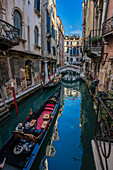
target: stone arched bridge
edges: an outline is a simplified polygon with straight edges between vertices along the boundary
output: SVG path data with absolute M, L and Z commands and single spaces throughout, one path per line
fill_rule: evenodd
M 66 65 L 58 68 L 58 72 L 63 73 L 61 72 L 69 71 L 73 71 L 78 73 L 79 75 L 81 71 L 81 67 L 80 66 L 72 65 Z

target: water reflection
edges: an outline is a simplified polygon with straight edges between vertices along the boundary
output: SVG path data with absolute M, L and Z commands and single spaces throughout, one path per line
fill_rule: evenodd
M 61 95 L 61 105 L 57 119 L 52 135 L 48 141 L 47 146 L 45 150 L 45 152 L 42 157 L 43 163 L 46 161 L 49 170 L 60 170 L 64 169 L 66 170 L 70 169 L 73 170 L 75 169 L 80 170 L 78 169 L 85 170 L 95 170 L 95 168 L 92 151 L 91 148 L 91 140 L 94 136 L 95 112 L 94 114 L 94 112 L 92 100 L 88 92 L 86 85 L 75 76 L 75 77 L 71 75 L 71 79 L 68 78 L 69 75 L 65 75 L 66 80 L 62 80 Z M 60 115 L 61 117 L 62 118 L 58 119 Z M 39 166 L 39 169 L 41 169 L 41 166 Z M 55 135 L 56 137 L 56 143 L 55 140 Z M 71 80 L 70 82 L 68 81 Z
M 48 158 L 47 160 L 48 156 L 50 158 L 54 157 L 56 152 L 55 148 L 53 144 L 53 142 L 55 142 L 59 140 L 58 131 L 57 124 L 58 126 L 58 119 L 62 114 L 63 108 L 60 108 L 58 115 L 56 119 L 55 125 L 54 125 L 51 136 L 49 140 L 45 149 L 44 155 L 40 163 L 39 168 L 41 170 L 48 170 Z

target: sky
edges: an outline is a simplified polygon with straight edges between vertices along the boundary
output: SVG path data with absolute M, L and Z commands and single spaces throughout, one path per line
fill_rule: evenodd
M 57 14 L 61 19 L 62 22 L 65 30 L 65 35 L 74 34 L 81 36 L 82 36 L 82 4 L 83 0 L 56 0 L 57 10 Z

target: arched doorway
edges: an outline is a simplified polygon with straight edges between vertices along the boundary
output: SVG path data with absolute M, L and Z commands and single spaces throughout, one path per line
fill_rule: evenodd
M 31 73 L 32 67 L 32 62 L 29 60 L 27 60 L 25 64 L 25 72 L 26 76 L 27 86 L 33 85 L 32 84 L 32 77 Z

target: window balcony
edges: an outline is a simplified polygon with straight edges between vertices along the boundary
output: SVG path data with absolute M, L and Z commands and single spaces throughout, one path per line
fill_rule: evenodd
M 18 37 L 20 37 L 19 33 L 19 29 L 18 29 L 14 27 L 8 23 L 0 19 L 0 49 L 3 50 L 7 50 L 12 47 L 16 45 L 19 45 L 20 38 Z
M 109 37 L 112 33 L 113 35 L 113 17 L 110 18 L 103 23 L 102 32 L 102 34 L 104 38 Z
M 89 37 L 86 37 L 84 40 L 84 52 L 89 54 L 90 57 L 90 53 L 93 57 L 93 55 L 96 56 L 101 56 L 102 41 L 102 35 L 101 37 L 102 30 L 98 29 L 94 30 L 93 29 L 90 33 Z

